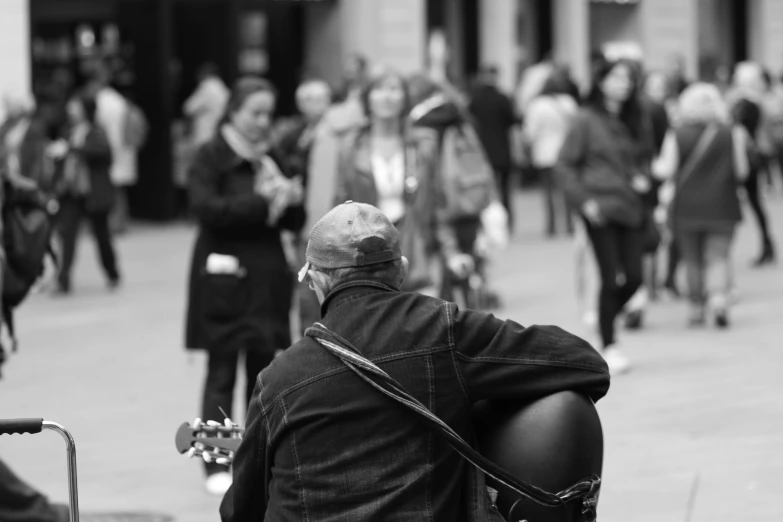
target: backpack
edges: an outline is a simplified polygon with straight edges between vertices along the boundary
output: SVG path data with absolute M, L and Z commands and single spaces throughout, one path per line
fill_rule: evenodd
M 496 189 L 494 172 L 486 156 L 475 130 L 468 124 L 452 125 L 444 132 L 441 148 L 441 170 L 446 200 L 447 215 L 452 219 L 466 217 L 478 217 L 489 205 L 495 197 Z
M 4 185 L 5 195 L 2 211 L 2 238 L 6 256 L 6 261 L 3 267 L 2 296 L 2 314 L 13 342 L 13 350 L 17 349 L 14 331 L 13 312 L 24 300 L 39 277 L 44 273 L 46 256 L 50 254 L 54 258 L 51 242 L 54 226 L 54 215 L 58 209 L 55 201 L 38 188 L 19 188 L 5 181 Z
M 142 110 L 136 105 L 129 101 L 126 103 L 128 104 L 123 125 L 123 143 L 127 146 L 136 150 L 141 149 L 145 144 L 148 136 L 149 128 L 148 122 Z

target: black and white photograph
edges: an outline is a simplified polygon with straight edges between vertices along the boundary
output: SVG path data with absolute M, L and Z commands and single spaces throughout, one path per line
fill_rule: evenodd
M 0 522 L 783 522 L 783 342 L 775 333 L 783 306 L 783 275 L 777 261 L 783 244 L 783 0 L 0 0 Z

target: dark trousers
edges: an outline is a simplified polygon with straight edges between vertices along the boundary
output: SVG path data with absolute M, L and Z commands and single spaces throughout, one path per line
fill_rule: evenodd
M 496 182 L 501 202 L 508 212 L 509 225 L 509 229 L 513 231 L 513 224 L 514 224 L 512 208 L 512 186 L 511 167 L 493 167 L 495 174 Z
M 235 350 L 217 350 L 209 351 L 207 376 L 204 389 L 202 417 L 203 421 L 212 420 L 221 422 L 224 418 L 221 408 L 230 416 L 232 416 L 234 390 L 236 381 L 239 352 Z M 258 374 L 271 363 L 275 353 L 256 350 L 245 350 L 244 353 L 247 384 L 245 392 L 245 408 L 250 403 Z M 227 470 L 225 466 L 213 463 L 204 463 L 208 475 Z
M 120 276 L 117 267 L 116 256 L 109 227 L 109 212 L 91 212 L 87 210 L 85 199 L 81 198 L 66 197 L 62 199 L 58 217 L 59 229 L 63 244 L 62 258 L 60 263 L 59 284 L 62 290 L 69 290 L 71 282 L 70 276 L 76 252 L 76 248 L 79 230 L 82 221 L 86 218 L 90 223 L 92 233 L 97 245 L 101 263 L 108 279 L 113 282 L 118 281 Z
M 69 513 L 66 506 L 50 504 L 46 497 L 22 481 L 13 471 L 0 460 L 0 521 L 5 522 L 67 522 L 69 518 Z
M 557 185 L 554 178 L 554 173 L 552 168 L 541 168 L 539 171 L 539 178 L 543 186 L 546 206 L 546 234 L 553 237 L 557 231 L 557 223 L 562 220 L 565 230 L 569 235 L 573 234 L 574 230 L 572 214 L 566 201 L 564 193 Z
M 601 277 L 601 288 L 599 298 L 599 321 L 602 341 L 604 349 L 615 343 L 615 330 L 614 325 L 616 317 L 635 293 L 642 283 L 642 260 L 645 244 L 644 232 L 642 228 L 630 228 L 615 224 L 608 224 L 601 226 L 595 226 L 586 221 L 586 226 L 595 254 Z
M 766 213 L 763 206 L 760 183 L 761 169 L 756 168 L 751 171 L 744 185 L 748 196 L 748 200 L 755 216 L 759 228 L 762 241 L 762 250 L 767 246 L 771 244 L 771 240 Z

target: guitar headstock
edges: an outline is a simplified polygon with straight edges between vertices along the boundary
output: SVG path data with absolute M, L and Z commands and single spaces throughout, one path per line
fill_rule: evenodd
M 224 425 L 214 421 L 203 422 L 197 418 L 192 424 L 183 423 L 177 431 L 175 438 L 175 443 L 177 450 L 180 454 L 187 454 L 189 458 L 200 457 L 207 462 L 214 462 L 224 465 L 230 465 L 233 460 L 236 451 L 241 443 L 244 430 L 227 419 Z

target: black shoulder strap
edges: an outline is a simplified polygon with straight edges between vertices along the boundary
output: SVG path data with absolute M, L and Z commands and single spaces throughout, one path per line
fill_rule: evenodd
M 436 431 L 469 463 L 490 477 L 521 495 L 547 507 L 559 507 L 575 500 L 582 499 L 583 513 L 594 511 L 597 503 L 601 480 L 598 476 L 591 476 L 556 494 L 545 491 L 535 486 L 519 481 L 504 470 L 478 453 L 447 424 L 441 420 L 415 398 L 407 393 L 399 383 L 379 367 L 361 355 L 352 344 L 320 323 L 316 323 L 304 333 L 312 338 L 337 357 L 360 378 L 379 391 L 417 414 L 422 422 Z
M 685 163 L 680 169 L 677 178 L 677 183 L 678 187 L 682 187 L 685 182 L 693 173 L 701 160 L 705 155 L 718 133 L 718 126 L 714 124 L 709 124 L 702 132 L 694 148 L 688 157 Z

